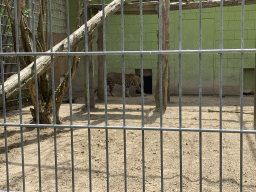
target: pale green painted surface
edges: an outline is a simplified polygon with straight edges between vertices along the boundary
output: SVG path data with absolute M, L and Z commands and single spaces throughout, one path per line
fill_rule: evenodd
M 252 68 L 246 68 L 244 71 L 244 90 L 246 93 L 250 93 L 254 92 L 254 69 Z
M 224 7 L 223 28 L 223 48 L 233 49 L 241 47 L 241 6 L 233 6 L 231 7 Z M 203 8 L 202 31 L 202 49 L 220 49 L 220 8 Z M 241 54 L 230 54 L 226 53 L 222 55 L 223 77 L 223 94 L 239 94 L 239 86 L 241 59 Z M 219 78 L 220 54 L 202 54 L 203 93 L 204 94 L 218 94 L 219 84 Z M 199 49 L 199 10 L 194 10 L 184 10 L 182 16 L 182 49 Z M 199 54 L 182 54 L 182 61 L 183 93 L 190 94 L 198 94 L 199 72 Z M 124 15 L 124 49 L 127 51 L 140 50 L 140 30 L 139 15 Z M 121 15 L 112 15 L 106 22 L 106 47 L 107 51 L 121 51 Z M 143 50 L 158 50 L 157 40 L 158 15 L 143 15 Z M 256 5 L 245 5 L 244 42 L 244 48 L 255 48 L 256 16 Z M 179 24 L 178 11 L 170 11 L 170 45 L 171 49 L 175 50 L 179 49 Z M 170 55 L 170 66 L 171 90 L 174 95 L 178 93 L 178 77 L 179 64 L 178 55 Z M 143 64 L 145 69 L 152 69 L 153 75 L 153 80 L 155 85 L 157 70 L 157 55 L 143 55 Z M 117 71 L 121 72 L 122 66 L 122 61 L 121 56 L 113 55 L 106 57 L 107 67 L 107 71 Z M 133 72 L 140 67 L 140 56 L 136 55 L 125 55 L 125 62 L 126 72 Z M 244 56 L 244 68 L 254 68 L 255 55 L 247 52 Z M 97 57 L 94 57 L 95 69 L 95 85 L 97 85 Z M 97 38 L 94 39 L 93 45 L 95 52 L 97 47 L 96 42 Z M 93 34 L 97 36 L 97 31 Z
M 182 70 L 183 94 L 198 94 L 199 82 L 199 54 L 182 54 Z M 191 50 L 199 49 L 199 23 L 195 20 L 191 20 L 183 20 L 182 43 L 182 49 L 193 49 Z M 203 80 L 203 90 L 204 94 L 213 94 L 214 84 L 213 85 L 214 75 L 214 56 L 211 54 L 202 54 L 201 57 Z M 203 19 L 202 26 L 202 31 L 208 30 L 208 33 L 202 33 L 202 49 L 214 49 L 214 19 Z M 170 74 L 175 77 L 175 84 L 178 84 L 178 75 L 179 71 L 178 65 L 179 61 L 176 56 L 175 61 L 171 60 L 171 68 L 175 68 L 175 73 Z M 178 31 L 176 35 L 175 47 L 178 47 Z

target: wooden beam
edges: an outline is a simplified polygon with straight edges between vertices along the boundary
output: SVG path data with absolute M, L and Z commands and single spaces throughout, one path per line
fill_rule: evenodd
M 143 2 L 143 14 L 158 14 L 157 7 L 158 9 L 158 1 L 151 1 L 149 2 Z M 124 14 L 140 15 L 140 10 L 139 8 L 140 4 L 139 2 L 134 2 L 132 3 L 127 3 L 124 7 Z M 202 7 L 205 8 L 220 7 L 220 1 L 203 1 L 202 3 Z M 199 2 L 197 1 L 198 2 L 183 3 L 182 9 L 184 10 L 189 9 L 199 9 Z M 225 1 L 223 2 L 223 6 L 237 6 L 242 4 L 242 1 L 236 1 L 233 0 L 229 1 Z M 92 8 L 92 13 L 95 14 L 102 9 L 102 5 L 100 4 L 92 4 L 94 5 L 89 5 L 90 8 Z M 170 4 L 170 11 L 180 10 L 179 9 L 179 2 L 175 2 Z M 245 0 L 245 5 L 254 4 L 256 4 L 256 0 Z M 114 14 L 122 14 L 120 13 L 122 12 L 118 11 Z

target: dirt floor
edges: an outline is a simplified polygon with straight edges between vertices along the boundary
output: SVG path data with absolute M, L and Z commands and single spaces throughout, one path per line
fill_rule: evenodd
M 220 190 L 220 133 L 203 133 L 202 134 L 202 187 L 204 192 L 216 192 Z M 240 191 L 240 134 L 222 133 L 222 165 L 222 190 L 226 192 Z M 199 191 L 200 186 L 199 147 L 199 132 L 182 132 L 182 179 L 183 191 L 190 192 Z M 164 191 L 180 191 L 180 163 L 179 132 L 169 131 L 163 131 L 163 159 Z M 126 130 L 127 186 L 128 191 L 143 191 L 142 166 L 142 130 Z M 161 191 L 161 166 L 160 143 L 160 132 L 147 130 L 144 134 L 145 158 L 145 191 Z M 124 130 L 108 129 L 109 175 L 109 191 L 124 191 Z M 106 160 L 106 131 L 102 129 L 91 129 L 91 163 L 92 191 L 106 191 L 107 187 Z M 75 129 L 73 133 L 74 155 L 74 186 L 76 191 L 89 191 L 89 166 L 88 143 L 88 129 Z M 71 129 L 58 128 L 56 132 L 57 138 L 57 157 L 58 191 L 72 191 Z M 54 130 L 50 128 L 40 129 L 40 146 L 42 191 L 56 191 L 55 172 Z M 23 128 L 25 175 L 25 183 L 26 191 L 39 191 L 38 151 L 37 134 L 38 129 L 34 128 Z M 9 176 L 10 191 L 23 191 L 22 179 L 21 136 L 19 127 L 7 127 L 8 142 Z M 256 192 L 256 134 L 243 134 L 243 191 Z M 203 96 L 202 109 L 202 129 L 219 129 L 219 97 Z M 199 128 L 199 96 L 182 96 L 182 127 L 187 128 Z M 223 98 L 223 129 L 240 129 L 240 116 L 239 97 L 227 97 Z M 141 127 L 141 99 L 139 95 L 135 97 L 126 98 L 126 105 L 125 122 L 126 126 L 136 126 Z M 108 97 L 108 126 L 123 126 L 123 106 L 121 97 Z M 163 127 L 171 128 L 179 126 L 179 97 L 173 96 L 163 117 Z M 144 122 L 146 127 L 159 127 L 160 119 L 160 113 L 154 111 L 155 104 L 153 95 L 146 95 L 145 100 L 145 107 Z M 72 104 L 73 124 L 85 126 L 88 122 L 88 114 L 84 107 L 84 99 L 80 97 Z M 6 190 L 6 162 L 4 128 L 0 128 L 0 190 Z M 253 96 L 244 96 L 243 128 L 247 130 L 253 129 Z M 96 100 L 96 109 L 91 110 L 90 119 L 92 125 L 105 125 L 105 106 L 103 102 Z M 61 106 L 60 116 L 63 124 L 70 124 L 70 106 L 66 103 Z M 9 109 L 7 113 L 7 123 L 20 123 L 20 118 L 18 109 Z M 22 123 L 30 123 L 31 117 L 29 110 L 30 106 L 22 108 Z M 3 122 L 2 114 L 0 122 Z

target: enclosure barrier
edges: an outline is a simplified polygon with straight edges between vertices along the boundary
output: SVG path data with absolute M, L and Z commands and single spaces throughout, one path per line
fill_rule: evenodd
M 35 44 L 36 40 L 35 33 L 35 28 L 34 7 L 32 7 L 33 52 L 19 52 L 19 44 L 18 31 L 19 25 L 17 21 L 17 0 L 14 0 L 14 6 L 15 14 L 16 52 L 3 52 L 2 45 L 2 38 L 0 38 L 0 53 L 3 105 L 3 115 L 4 123 L 0 123 L 1 128 L 4 129 L 6 164 L 6 183 L 7 191 L 9 191 L 9 164 L 7 127 L 20 127 L 21 137 L 21 143 L 23 191 L 26 191 L 25 172 L 23 129 L 25 127 L 37 128 L 38 159 L 39 191 L 42 191 L 41 178 L 40 128 L 47 127 L 54 130 L 55 168 L 55 181 L 56 191 L 58 191 L 58 170 L 56 132 L 56 128 L 70 128 L 71 132 L 71 150 L 72 172 L 72 191 L 75 191 L 75 174 L 73 138 L 73 130 L 79 128 L 88 129 L 89 177 L 88 191 L 93 191 L 92 177 L 91 136 L 91 129 L 104 129 L 106 142 L 106 188 L 101 191 L 111 191 L 109 177 L 109 158 L 108 133 L 109 129 L 119 129 L 123 130 L 124 159 L 124 190 L 128 192 L 129 188 L 127 181 L 126 149 L 127 145 L 126 138 L 126 130 L 142 130 L 142 179 L 141 183 L 143 191 L 146 191 L 145 158 L 145 140 L 144 135 L 145 131 L 152 130 L 159 131 L 160 136 L 161 176 L 161 191 L 168 191 L 168 189 L 164 189 L 164 163 L 163 150 L 164 146 L 163 139 L 163 131 L 179 132 L 180 174 L 180 183 L 179 190 L 183 192 L 183 143 L 182 132 L 198 132 L 199 136 L 199 173 L 200 191 L 203 191 L 202 184 L 203 176 L 202 161 L 202 132 L 219 133 L 220 140 L 219 147 L 219 188 L 222 192 L 223 181 L 222 164 L 222 148 L 223 150 L 222 137 L 224 133 L 233 133 L 240 134 L 240 191 L 243 191 L 243 134 L 251 133 L 255 135 L 256 130 L 244 130 L 243 125 L 243 81 L 244 53 L 256 53 L 256 49 L 244 49 L 244 14 L 245 0 L 242 0 L 241 13 L 241 49 L 223 49 L 223 0 L 220 3 L 220 44 L 218 49 L 202 49 L 202 0 L 199 3 L 199 45 L 198 50 L 182 50 L 182 0 L 179 0 L 179 50 L 162 50 L 162 0 L 159 0 L 159 50 L 149 51 L 143 50 L 143 17 L 142 0 L 139 2 L 140 12 L 140 51 L 125 51 L 124 46 L 124 2 L 121 0 L 121 51 L 107 51 L 106 46 L 105 5 L 104 0 L 102 0 L 102 4 L 103 42 L 103 52 L 88 52 L 88 45 L 87 16 L 87 0 L 84 1 L 84 5 L 85 43 L 83 52 L 71 52 L 70 39 L 70 26 L 69 19 L 67 19 L 67 40 L 68 48 L 66 52 L 53 52 L 52 13 L 51 0 L 48 0 L 49 21 L 50 33 L 50 52 L 37 52 Z M 162 85 L 162 55 L 175 54 L 179 54 L 179 127 L 163 127 L 163 115 L 162 86 L 160 88 L 160 122 L 159 127 L 146 127 L 144 123 L 144 95 L 143 88 L 144 84 L 143 79 L 143 56 L 152 54 L 160 55 L 159 66 L 160 76 L 159 80 Z M 91 124 L 90 114 L 89 73 L 89 68 L 88 59 L 86 56 L 87 80 L 87 105 L 88 121 L 87 125 L 73 125 L 71 67 L 71 57 L 77 55 L 81 56 L 98 55 L 103 55 L 104 61 L 104 84 L 105 116 L 105 126 Z M 39 124 L 38 84 L 37 67 L 36 62 L 37 56 L 44 56 L 51 56 L 52 92 L 53 101 L 55 100 L 54 67 L 54 56 L 68 56 L 69 72 L 69 79 L 70 125 L 56 124 L 56 109 L 55 102 L 53 102 L 53 124 Z M 223 72 L 222 57 L 222 53 L 241 53 L 240 94 L 240 129 L 223 129 L 222 122 L 222 86 L 223 82 L 222 77 Z M 220 54 L 219 83 L 219 129 L 204 129 L 202 125 L 202 61 L 201 56 L 206 53 L 216 53 Z M 182 54 L 199 54 L 199 127 L 195 128 L 183 127 L 182 122 Z M 125 83 L 125 72 L 124 55 L 140 55 L 141 73 L 141 85 L 142 89 L 141 98 L 141 118 L 142 122 L 140 127 L 126 126 Z M 106 55 L 122 55 L 122 89 L 123 111 L 123 126 L 108 126 L 107 89 L 107 68 Z M 37 108 L 36 112 L 37 118 L 36 124 L 27 124 L 22 121 L 22 111 L 20 65 L 19 56 L 34 56 L 34 76 L 36 88 Z M 6 110 L 4 73 L 3 60 L 5 56 L 17 56 L 18 72 L 19 113 L 20 117 L 20 123 L 6 123 Z M 67 18 L 69 18 L 69 1 L 66 0 L 66 6 Z M 0 30 L 0 37 L 2 35 Z

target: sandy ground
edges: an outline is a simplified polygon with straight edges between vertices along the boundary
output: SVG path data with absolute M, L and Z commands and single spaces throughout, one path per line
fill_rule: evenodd
M 204 192 L 214 192 L 220 190 L 220 133 L 203 133 L 202 134 L 202 187 Z M 222 159 L 222 191 L 231 192 L 239 191 L 240 185 L 240 134 L 226 133 L 222 135 L 223 150 Z M 182 132 L 182 181 L 183 191 L 189 192 L 199 191 L 200 184 L 199 171 L 199 132 Z M 163 159 L 164 191 L 180 191 L 180 161 L 179 132 L 169 131 L 163 131 Z M 143 191 L 142 168 L 142 130 L 126 130 L 126 137 L 127 187 L 128 191 Z M 161 191 L 161 166 L 160 143 L 160 132 L 147 130 L 144 134 L 145 158 L 145 191 Z M 108 129 L 109 167 L 109 191 L 124 191 L 124 137 L 123 130 Z M 106 191 L 107 186 L 106 167 L 106 132 L 102 129 L 91 129 L 91 163 L 92 191 Z M 75 129 L 73 133 L 74 155 L 74 186 L 76 191 L 89 191 L 89 166 L 88 143 L 88 129 Z M 71 133 L 70 129 L 56 129 L 57 134 L 57 157 L 58 191 L 72 191 Z M 42 191 L 56 191 L 55 174 L 54 131 L 51 127 L 40 130 L 41 176 Z M 38 152 L 37 129 L 24 128 L 23 138 L 24 142 L 25 182 L 26 191 L 39 191 Z M 20 127 L 7 127 L 8 142 L 9 173 L 10 191 L 23 191 L 22 180 L 21 141 Z M 256 192 L 256 134 L 243 134 L 243 191 Z M 219 129 L 219 97 L 203 96 L 202 109 L 202 129 Z M 199 101 L 198 96 L 183 96 L 182 101 L 182 126 L 188 128 L 199 128 Z M 223 129 L 240 129 L 239 97 L 224 97 L 223 102 Z M 126 126 L 141 126 L 141 96 L 126 98 Z M 121 97 L 108 97 L 108 126 L 123 126 L 123 106 Z M 163 127 L 171 128 L 179 126 L 179 98 L 173 96 L 163 117 Z M 159 127 L 160 117 L 159 113 L 154 111 L 154 99 L 153 95 L 146 95 L 145 100 L 145 108 L 144 121 L 146 127 Z M 83 98 L 79 97 L 72 105 L 73 123 L 79 125 L 86 125 L 88 121 L 88 111 L 84 109 Z M 4 128 L 0 128 L 0 190 L 6 190 L 6 162 Z M 248 130 L 253 129 L 253 96 L 244 96 L 244 129 Z M 96 109 L 91 110 L 90 116 L 92 125 L 105 125 L 105 114 L 104 103 L 96 100 Z M 62 104 L 60 113 L 63 124 L 70 124 L 70 109 L 69 104 Z M 20 123 L 20 118 L 18 110 L 13 109 L 7 111 L 7 123 Z M 30 106 L 22 108 L 22 123 L 29 123 L 31 119 L 29 110 Z M 1 123 L 4 120 L 1 115 Z

